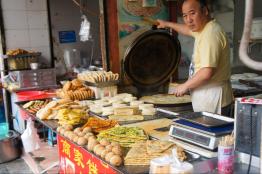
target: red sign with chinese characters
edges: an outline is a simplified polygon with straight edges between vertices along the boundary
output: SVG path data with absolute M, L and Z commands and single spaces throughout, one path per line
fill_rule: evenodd
M 99 173 L 108 174 L 116 174 L 117 172 L 107 164 L 83 148 L 74 144 L 61 136 L 57 135 L 58 145 L 59 150 L 60 170 L 60 174 L 76 174 L 74 173 L 81 174 L 101 174 Z
M 241 103 L 253 104 L 262 105 L 262 99 L 248 98 L 241 98 L 240 104 Z

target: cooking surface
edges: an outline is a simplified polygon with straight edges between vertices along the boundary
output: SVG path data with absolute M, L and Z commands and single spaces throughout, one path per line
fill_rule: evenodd
M 176 69 L 179 62 L 180 56 L 180 46 L 179 41 L 172 36 L 165 30 L 149 30 L 138 37 L 128 48 L 124 59 L 124 63 L 125 71 L 128 76 L 136 86 L 147 88 L 145 87 L 151 87 L 160 85 L 167 81 Z

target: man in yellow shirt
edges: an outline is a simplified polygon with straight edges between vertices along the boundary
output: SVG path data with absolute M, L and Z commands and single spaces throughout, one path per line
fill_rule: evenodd
M 195 112 L 204 111 L 230 116 L 230 107 L 233 100 L 232 90 L 230 82 L 230 77 L 231 73 L 230 68 L 230 53 L 229 44 L 225 33 L 219 24 L 215 20 L 211 19 L 207 5 L 206 0 L 184 0 L 182 8 L 183 17 L 185 25 L 161 20 L 158 20 L 158 28 L 171 28 L 181 34 L 191 36 L 195 38 L 194 49 L 192 57 L 192 62 L 190 66 L 189 79 L 184 83 L 177 86 L 175 93 L 176 96 L 181 96 L 190 90 L 191 94 L 193 108 Z

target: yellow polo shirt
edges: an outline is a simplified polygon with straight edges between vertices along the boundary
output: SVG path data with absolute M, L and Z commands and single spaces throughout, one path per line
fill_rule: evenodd
M 214 74 L 209 83 L 216 83 L 220 84 L 227 81 L 230 83 L 223 84 L 222 104 L 222 108 L 223 107 L 231 103 L 233 99 L 232 90 L 230 82 L 231 70 L 230 61 L 230 50 L 228 41 L 225 33 L 219 24 L 215 20 L 211 20 L 205 25 L 204 29 L 200 32 L 192 32 L 192 35 L 195 39 L 193 57 L 193 66 L 192 71 L 193 69 L 193 75 L 202 68 L 206 67 L 210 67 L 215 68 Z

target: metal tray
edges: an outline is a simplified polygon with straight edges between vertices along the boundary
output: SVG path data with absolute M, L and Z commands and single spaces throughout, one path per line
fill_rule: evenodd
M 176 116 L 181 119 L 183 119 L 193 123 L 201 125 L 207 127 L 215 127 L 222 126 L 230 124 L 234 122 L 234 119 L 226 117 L 225 117 L 221 115 L 205 112 L 191 112 L 193 113 L 188 113 L 181 115 Z
M 59 126 L 58 121 L 54 120 L 42 120 L 36 117 L 36 115 L 31 113 L 27 110 L 23 108 L 23 105 L 28 102 L 31 101 L 35 101 L 33 100 L 28 100 L 30 101 L 25 101 L 15 102 L 16 105 L 18 105 L 19 109 L 23 110 L 25 112 L 34 120 L 35 120 L 40 123 L 51 129 L 56 132 L 56 128 Z M 42 100 L 51 99 L 49 98 L 46 98 L 42 99 L 36 99 L 38 100 Z
M 177 107 L 188 106 L 192 106 L 192 102 L 184 103 L 170 104 L 162 104 L 150 102 L 145 102 L 145 104 L 154 104 L 154 107 Z
M 182 114 L 193 112 L 192 106 L 184 106 L 180 107 L 157 107 L 157 111 L 159 112 L 159 115 L 164 115 L 162 116 L 170 119 L 178 118 L 177 117 L 177 115 Z
M 191 101 L 180 103 L 164 103 L 166 104 L 154 102 L 145 101 L 141 99 L 142 97 L 139 99 L 145 102 L 143 103 L 152 104 L 155 106 L 153 107 L 168 107 L 166 108 L 171 107 L 181 107 L 185 106 L 189 107 L 187 106 L 191 107 L 190 106 L 192 107 L 192 103 Z M 172 97 L 172 94 L 158 94 L 160 95 L 167 96 L 171 95 Z
M 114 80 L 116 81 L 102 82 L 94 83 L 86 81 L 84 81 L 84 83 L 86 86 L 101 87 L 105 87 L 117 85 L 119 82 L 119 80 Z
M 118 122 L 120 125 L 129 124 L 140 122 L 152 120 L 163 118 L 164 117 L 162 117 L 157 114 L 153 115 L 155 116 L 147 116 L 145 115 L 143 120 L 139 120 L 125 121 L 118 121 Z M 89 111 L 89 114 L 92 116 L 98 117 L 102 119 L 108 119 L 108 116 L 104 116 L 100 114 L 99 114 Z
M 197 160 L 200 159 L 201 156 L 198 154 L 185 150 L 186 156 L 187 156 L 187 160 L 185 161 L 189 162 L 192 162 Z

